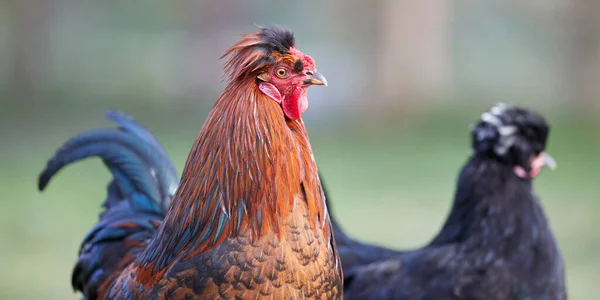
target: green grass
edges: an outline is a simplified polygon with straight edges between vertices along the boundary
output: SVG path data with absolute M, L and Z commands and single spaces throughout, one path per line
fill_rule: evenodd
M 394 247 L 416 247 L 428 241 L 438 230 L 448 211 L 458 170 L 469 154 L 467 127 L 478 115 L 479 111 L 472 110 L 428 112 L 419 116 L 361 129 L 359 124 L 338 128 L 326 128 L 322 125 L 308 124 L 316 157 L 330 191 L 334 213 L 348 232 L 362 239 Z M 80 114 L 82 110 L 3 118 L 1 130 L 0 184 L 4 200 L 0 202 L 0 268 L 0 299 L 77 299 L 70 286 L 70 274 L 76 258 L 80 241 L 96 220 L 110 175 L 98 160 L 88 161 L 74 165 L 59 174 L 41 195 L 36 188 L 36 179 L 46 160 L 59 145 L 74 133 L 88 128 L 106 125 L 99 110 L 87 110 L 87 114 Z M 553 125 L 548 151 L 557 159 L 559 167 L 555 172 L 544 172 L 536 182 L 535 187 L 541 198 L 566 260 L 570 299 L 594 299 L 597 290 L 596 281 L 600 276 L 600 236 L 597 232 L 600 222 L 597 216 L 600 206 L 600 184 L 597 173 L 600 168 L 600 123 L 570 116 L 566 113 L 553 113 L 550 119 Z M 159 138 L 181 171 L 191 144 L 206 114 L 198 111 L 169 110 L 159 113 L 150 109 L 136 107 L 125 111 L 135 112 L 136 118 L 150 128 Z M 68 119 L 71 124 L 64 123 L 61 118 Z

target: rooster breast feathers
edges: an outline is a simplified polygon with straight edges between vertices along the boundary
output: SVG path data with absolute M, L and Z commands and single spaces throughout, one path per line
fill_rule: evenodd
M 38 186 L 40 190 L 44 189 L 55 174 L 68 164 L 90 157 L 100 157 L 113 176 L 99 221 L 87 234 L 81 246 L 78 260 L 73 272 L 72 281 L 73 288 L 80 291 L 89 299 L 102 298 L 112 282 L 129 263 L 142 251 L 161 223 L 174 193 L 177 188 L 179 181 L 175 168 L 162 147 L 153 135 L 127 115 L 114 111 L 108 111 L 107 117 L 119 124 L 120 128 L 94 129 L 78 134 L 66 142 L 52 157 L 39 177 Z

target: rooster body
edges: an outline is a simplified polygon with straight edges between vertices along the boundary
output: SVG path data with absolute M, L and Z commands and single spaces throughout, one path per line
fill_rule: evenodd
M 532 190 L 532 180 L 539 172 L 545 162 L 553 163 L 544 151 L 549 126 L 536 114 L 517 107 L 498 105 L 482 115 L 482 120 L 473 127 L 473 146 L 475 153 L 464 166 L 459 176 L 453 207 L 440 233 L 425 247 L 409 251 L 397 251 L 356 241 L 349 237 L 334 223 L 335 236 L 344 269 L 344 299 L 566 299 L 564 267 L 560 251 L 543 212 L 540 201 Z
M 119 216 L 131 208 L 133 201 L 120 201 L 103 213 L 97 226 L 102 231 L 112 230 L 102 239 L 85 239 L 74 276 L 74 286 L 89 299 L 340 299 L 342 294 L 342 272 L 332 235 L 323 192 L 307 134 L 300 115 L 307 107 L 306 88 L 311 85 L 326 84 L 324 77 L 317 72 L 312 58 L 296 49 L 292 33 L 279 27 L 263 28 L 257 33 L 247 35 L 226 53 L 229 83 L 211 111 L 188 157 L 180 182 L 167 209 L 163 206 L 149 213 Z M 113 171 L 114 178 L 134 179 L 157 176 L 153 169 L 130 168 L 131 174 Z M 148 186 L 156 185 L 158 181 L 148 179 Z M 150 205 L 158 206 L 156 201 L 145 201 Z M 107 244 L 114 245 L 109 252 Z

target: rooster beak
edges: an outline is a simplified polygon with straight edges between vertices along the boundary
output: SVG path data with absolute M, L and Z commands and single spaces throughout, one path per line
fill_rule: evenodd
M 320 73 L 315 71 L 311 76 L 303 81 L 304 84 L 307 85 L 322 85 L 327 86 L 327 81 L 325 77 L 321 74 Z
M 552 170 L 556 169 L 557 165 L 557 164 L 553 157 L 547 153 L 546 152 L 542 152 L 536 157 L 532 163 L 532 167 L 547 167 Z

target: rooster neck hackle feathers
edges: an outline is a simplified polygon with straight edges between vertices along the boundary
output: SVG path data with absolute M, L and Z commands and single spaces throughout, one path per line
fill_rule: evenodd
M 149 282 L 149 278 L 164 272 L 171 262 L 205 252 L 219 245 L 227 238 L 233 238 L 246 231 L 255 240 L 268 233 L 274 233 L 282 240 L 280 226 L 294 210 L 295 201 L 305 201 L 313 231 L 320 230 L 329 238 L 330 232 L 326 208 L 317 168 L 302 119 L 290 120 L 285 118 L 280 106 L 259 91 L 257 79 L 251 74 L 280 60 L 294 58 L 293 37 L 291 33 L 280 28 L 262 30 L 256 34 L 246 35 L 243 40 L 227 51 L 225 55 L 230 57 L 225 67 L 229 83 L 209 114 L 188 157 L 181 181 L 163 225 L 141 257 L 137 277 L 142 282 Z

